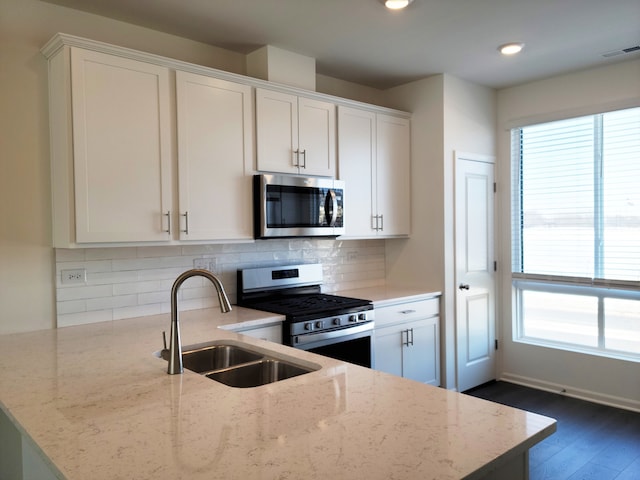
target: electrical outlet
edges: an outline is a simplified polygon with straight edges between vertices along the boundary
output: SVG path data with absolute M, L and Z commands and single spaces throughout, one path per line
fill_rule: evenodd
M 201 258 L 197 258 L 193 260 L 193 265 L 195 269 L 199 269 L 208 270 L 209 264 L 208 259 Z
M 206 257 L 202 258 L 196 258 L 193 262 L 194 268 L 199 269 L 207 270 L 212 273 L 216 273 L 217 261 L 216 257 Z
M 61 271 L 61 282 L 66 285 L 71 284 L 82 284 L 86 283 L 86 269 L 82 268 L 77 269 L 69 269 Z

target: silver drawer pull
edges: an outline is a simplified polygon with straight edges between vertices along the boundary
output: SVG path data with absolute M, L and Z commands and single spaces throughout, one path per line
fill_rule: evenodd
M 407 314 L 416 313 L 416 310 L 412 309 L 408 309 L 410 310 L 403 310 L 398 313 L 404 314 Z

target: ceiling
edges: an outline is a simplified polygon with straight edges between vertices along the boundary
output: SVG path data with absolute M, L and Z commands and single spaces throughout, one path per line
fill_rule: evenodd
M 378 0 L 45 0 L 52 3 L 90 12 L 177 35 L 245 54 L 266 44 L 315 58 L 318 73 L 378 88 L 387 88 L 438 73 L 446 73 L 485 86 L 501 88 L 563 73 L 640 57 L 640 51 L 605 57 L 601 54 L 640 45 L 640 0 L 416 0 L 402 12 L 389 12 Z M 525 42 L 525 49 L 517 57 L 503 57 L 497 51 L 498 45 L 513 41 Z

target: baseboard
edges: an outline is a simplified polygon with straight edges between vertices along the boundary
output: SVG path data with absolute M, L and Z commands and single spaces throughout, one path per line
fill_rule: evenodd
M 571 386 L 557 384 L 541 380 L 508 373 L 504 373 L 500 376 L 499 380 L 545 391 L 567 396 L 569 397 L 618 408 L 632 411 L 640 413 L 640 401 L 638 400 L 608 395 L 597 392 L 575 388 Z

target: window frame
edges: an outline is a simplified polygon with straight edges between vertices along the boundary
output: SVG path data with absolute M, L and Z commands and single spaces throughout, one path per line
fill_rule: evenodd
M 511 278 L 513 321 L 512 341 L 620 359 L 640 361 L 640 353 L 616 350 L 605 347 L 606 323 L 604 305 L 607 298 L 640 301 L 640 281 L 577 277 L 546 274 L 523 273 L 524 246 L 523 241 L 522 207 L 523 191 L 522 132 L 527 126 L 511 128 L 511 170 L 512 174 L 511 189 Z M 525 291 L 529 291 L 586 296 L 597 299 L 597 347 L 591 347 L 573 343 L 524 335 L 525 327 L 523 296 Z M 603 116 L 605 112 L 586 115 L 594 118 L 594 137 L 598 134 L 599 138 L 594 138 L 594 168 L 601 168 L 603 164 L 602 150 Z M 604 230 L 604 224 L 598 214 L 602 207 L 602 184 L 597 184 L 598 180 L 594 178 L 594 220 L 598 229 L 593 235 L 601 235 Z M 598 258 L 597 249 L 594 253 L 594 278 L 604 271 L 602 257 Z M 528 126 L 541 125 L 554 122 L 553 119 Z M 516 264 L 521 272 L 514 272 Z

